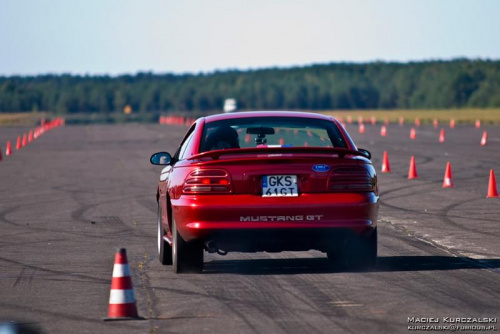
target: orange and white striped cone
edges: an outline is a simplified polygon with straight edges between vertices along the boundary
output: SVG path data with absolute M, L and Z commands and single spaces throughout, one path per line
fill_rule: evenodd
M 454 184 L 452 180 L 452 175 L 450 162 L 448 162 L 446 166 L 445 174 L 443 183 L 442 187 L 445 188 L 453 188 L 454 186 Z
M 8 142 L 7 140 L 6 149 L 6 156 L 10 156 L 12 153 L 11 144 L 10 139 Z
M 416 138 L 416 132 L 415 128 L 411 128 L 410 135 L 410 139 L 415 140 Z
M 364 134 L 365 132 L 365 127 L 363 123 L 360 123 L 359 126 L 359 132 L 360 134 Z
M 386 135 L 387 137 L 387 129 L 385 125 L 384 124 L 381 128 L 381 130 L 380 135 L 385 137 Z
M 479 129 L 481 127 L 481 123 L 479 119 L 478 118 L 475 122 L 475 127 Z
M 439 142 L 442 143 L 445 141 L 445 130 L 443 129 L 441 129 L 439 138 Z
M 456 124 L 455 120 L 452 118 L 450 121 L 450 128 L 454 129 L 455 128 L 455 124 Z
M 487 130 L 483 131 L 483 133 L 480 144 L 482 146 L 486 146 L 487 144 L 487 140 L 488 134 L 487 136 L 487 131 L 485 131 Z
M 383 155 L 383 159 L 381 171 L 384 173 L 386 173 L 391 172 L 390 167 L 390 165 L 388 157 L 387 151 L 384 151 Z
M 126 249 L 122 248 L 123 249 L 117 249 L 113 271 L 109 302 L 108 317 L 104 318 L 105 321 L 112 320 L 139 320 L 144 318 L 139 317 L 137 309 L 135 295 L 130 275 L 130 267 L 127 260 Z

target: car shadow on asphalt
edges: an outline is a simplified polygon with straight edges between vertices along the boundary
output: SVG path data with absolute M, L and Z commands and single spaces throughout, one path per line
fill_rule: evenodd
M 216 260 L 204 263 L 204 274 L 228 273 L 246 275 L 291 275 L 296 274 L 358 272 L 398 272 L 421 271 L 439 271 L 469 269 L 495 269 L 500 268 L 500 259 L 482 259 L 478 260 L 466 257 L 438 256 L 384 256 L 378 257 L 376 266 L 363 270 L 345 268 L 341 268 L 331 264 L 326 258 L 298 258 L 276 259 L 234 260 Z

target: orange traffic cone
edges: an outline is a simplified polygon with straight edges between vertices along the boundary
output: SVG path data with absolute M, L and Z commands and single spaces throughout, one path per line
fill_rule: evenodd
M 480 120 L 478 118 L 475 122 L 475 126 L 476 128 L 480 128 L 481 124 Z
M 391 172 L 390 167 L 387 151 L 384 151 L 383 158 L 382 167 L 381 171 L 384 173 Z
M 384 124 L 381 128 L 381 133 L 380 131 L 381 136 L 384 136 L 384 138 L 387 134 L 387 129 L 385 125 Z
M 399 117 L 399 125 L 402 126 L 404 125 L 404 117 Z
M 442 143 L 445 141 L 445 130 L 443 129 L 441 129 L 439 138 L 439 142 Z
M 491 171 L 490 169 L 490 176 L 488 190 L 487 198 L 494 198 L 499 197 L 498 191 L 497 190 L 495 177 L 493 168 Z
M 6 156 L 10 156 L 12 154 L 11 143 L 9 140 L 6 145 Z
M 22 148 L 23 147 L 27 145 L 27 138 L 26 134 L 23 134 L 22 144 Z
M 19 135 L 17 138 L 16 149 L 19 150 L 20 150 L 22 146 L 21 145 L 21 138 Z
M 448 162 L 446 166 L 446 168 L 443 185 L 442 187 L 444 188 L 448 188 L 449 187 L 453 188 L 454 186 L 452 179 L 452 175 L 450 162 Z
M 414 140 L 415 138 L 416 140 L 416 132 L 415 128 L 411 128 L 410 134 L 410 138 Z
M 495 173 L 492 168 L 492 170 L 490 170 L 490 181 L 488 185 L 488 196 L 485 196 L 489 198 L 492 197 L 499 197 L 498 195 L 497 186 L 497 182 L 495 179 Z
M 360 123 L 359 126 L 359 133 L 363 134 L 364 132 L 365 134 L 365 127 L 363 123 Z
M 352 124 L 352 116 L 348 115 L 347 118 L 347 122 L 348 124 Z
M 416 167 L 415 159 L 413 155 L 411 158 L 410 165 L 410 167 L 408 175 L 408 179 L 414 179 L 418 178 Z
M 420 127 L 420 119 L 419 118 L 415 118 L 415 125 L 416 127 Z
M 28 136 L 28 143 L 32 142 L 33 138 L 33 130 L 30 130 Z
M 133 320 L 142 319 L 138 314 L 135 296 L 130 275 L 130 269 L 127 258 L 126 249 L 117 249 L 115 257 L 109 303 L 108 316 L 102 320 Z
M 486 146 L 487 144 L 487 131 L 486 130 L 484 131 L 483 132 L 482 138 L 480 143 L 481 145 L 482 146 Z
M 438 119 L 435 118 L 433 121 L 433 125 L 435 129 L 436 128 L 437 130 L 439 123 Z
M 453 128 L 451 129 L 455 128 L 455 120 L 452 118 L 450 121 L 450 128 Z
M 372 125 L 376 125 L 376 118 L 377 117 L 373 116 L 371 118 L 371 123 Z

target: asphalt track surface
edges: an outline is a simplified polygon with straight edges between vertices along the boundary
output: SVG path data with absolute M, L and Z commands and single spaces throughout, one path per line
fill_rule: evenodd
M 426 124 L 417 129 L 416 141 L 409 138 L 410 127 L 390 124 L 387 137 L 380 137 L 380 125 L 366 125 L 366 134 L 359 134 L 355 125 L 346 126 L 358 145 L 371 151 L 375 167 L 379 172 L 384 149 L 388 151 L 392 172 L 378 175 L 381 194 L 378 265 L 369 272 L 345 272 L 330 269 L 324 255 L 318 252 L 206 255 L 204 274 L 175 275 L 168 266 L 161 266 L 157 259 L 155 192 L 161 167 L 149 165 L 150 154 L 159 151 L 174 151 L 187 127 L 181 126 L 127 124 L 123 125 L 68 126 L 54 129 L 9 157 L 5 157 L 5 143 L 26 130 L 21 128 L 0 128 L 0 139 L 4 158 L 0 165 L 0 323 L 17 322 L 44 333 L 398 333 L 408 333 L 408 317 L 438 317 L 442 326 L 444 317 L 477 317 L 500 318 L 500 198 L 486 198 L 490 168 L 495 170 L 500 181 L 500 127 L 491 126 L 476 129 L 470 125 L 445 126 L 446 142 L 438 143 L 439 131 Z M 122 247 L 127 249 L 139 312 L 147 320 L 105 322 L 115 250 Z M 446 161 L 451 161 L 455 189 L 442 189 Z M 415 155 L 419 180 L 406 180 L 411 155 Z M 489 143 L 483 148 L 479 144 L 483 129 L 488 129 Z

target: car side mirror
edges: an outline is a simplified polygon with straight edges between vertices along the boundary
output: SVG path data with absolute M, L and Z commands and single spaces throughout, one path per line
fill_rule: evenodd
M 170 154 L 166 152 L 160 152 L 153 154 L 150 159 L 151 164 L 156 165 L 170 165 L 172 161 L 172 158 Z
M 364 156 L 369 159 L 371 159 L 371 153 L 367 150 L 366 149 L 358 148 L 358 152 L 359 152 Z

